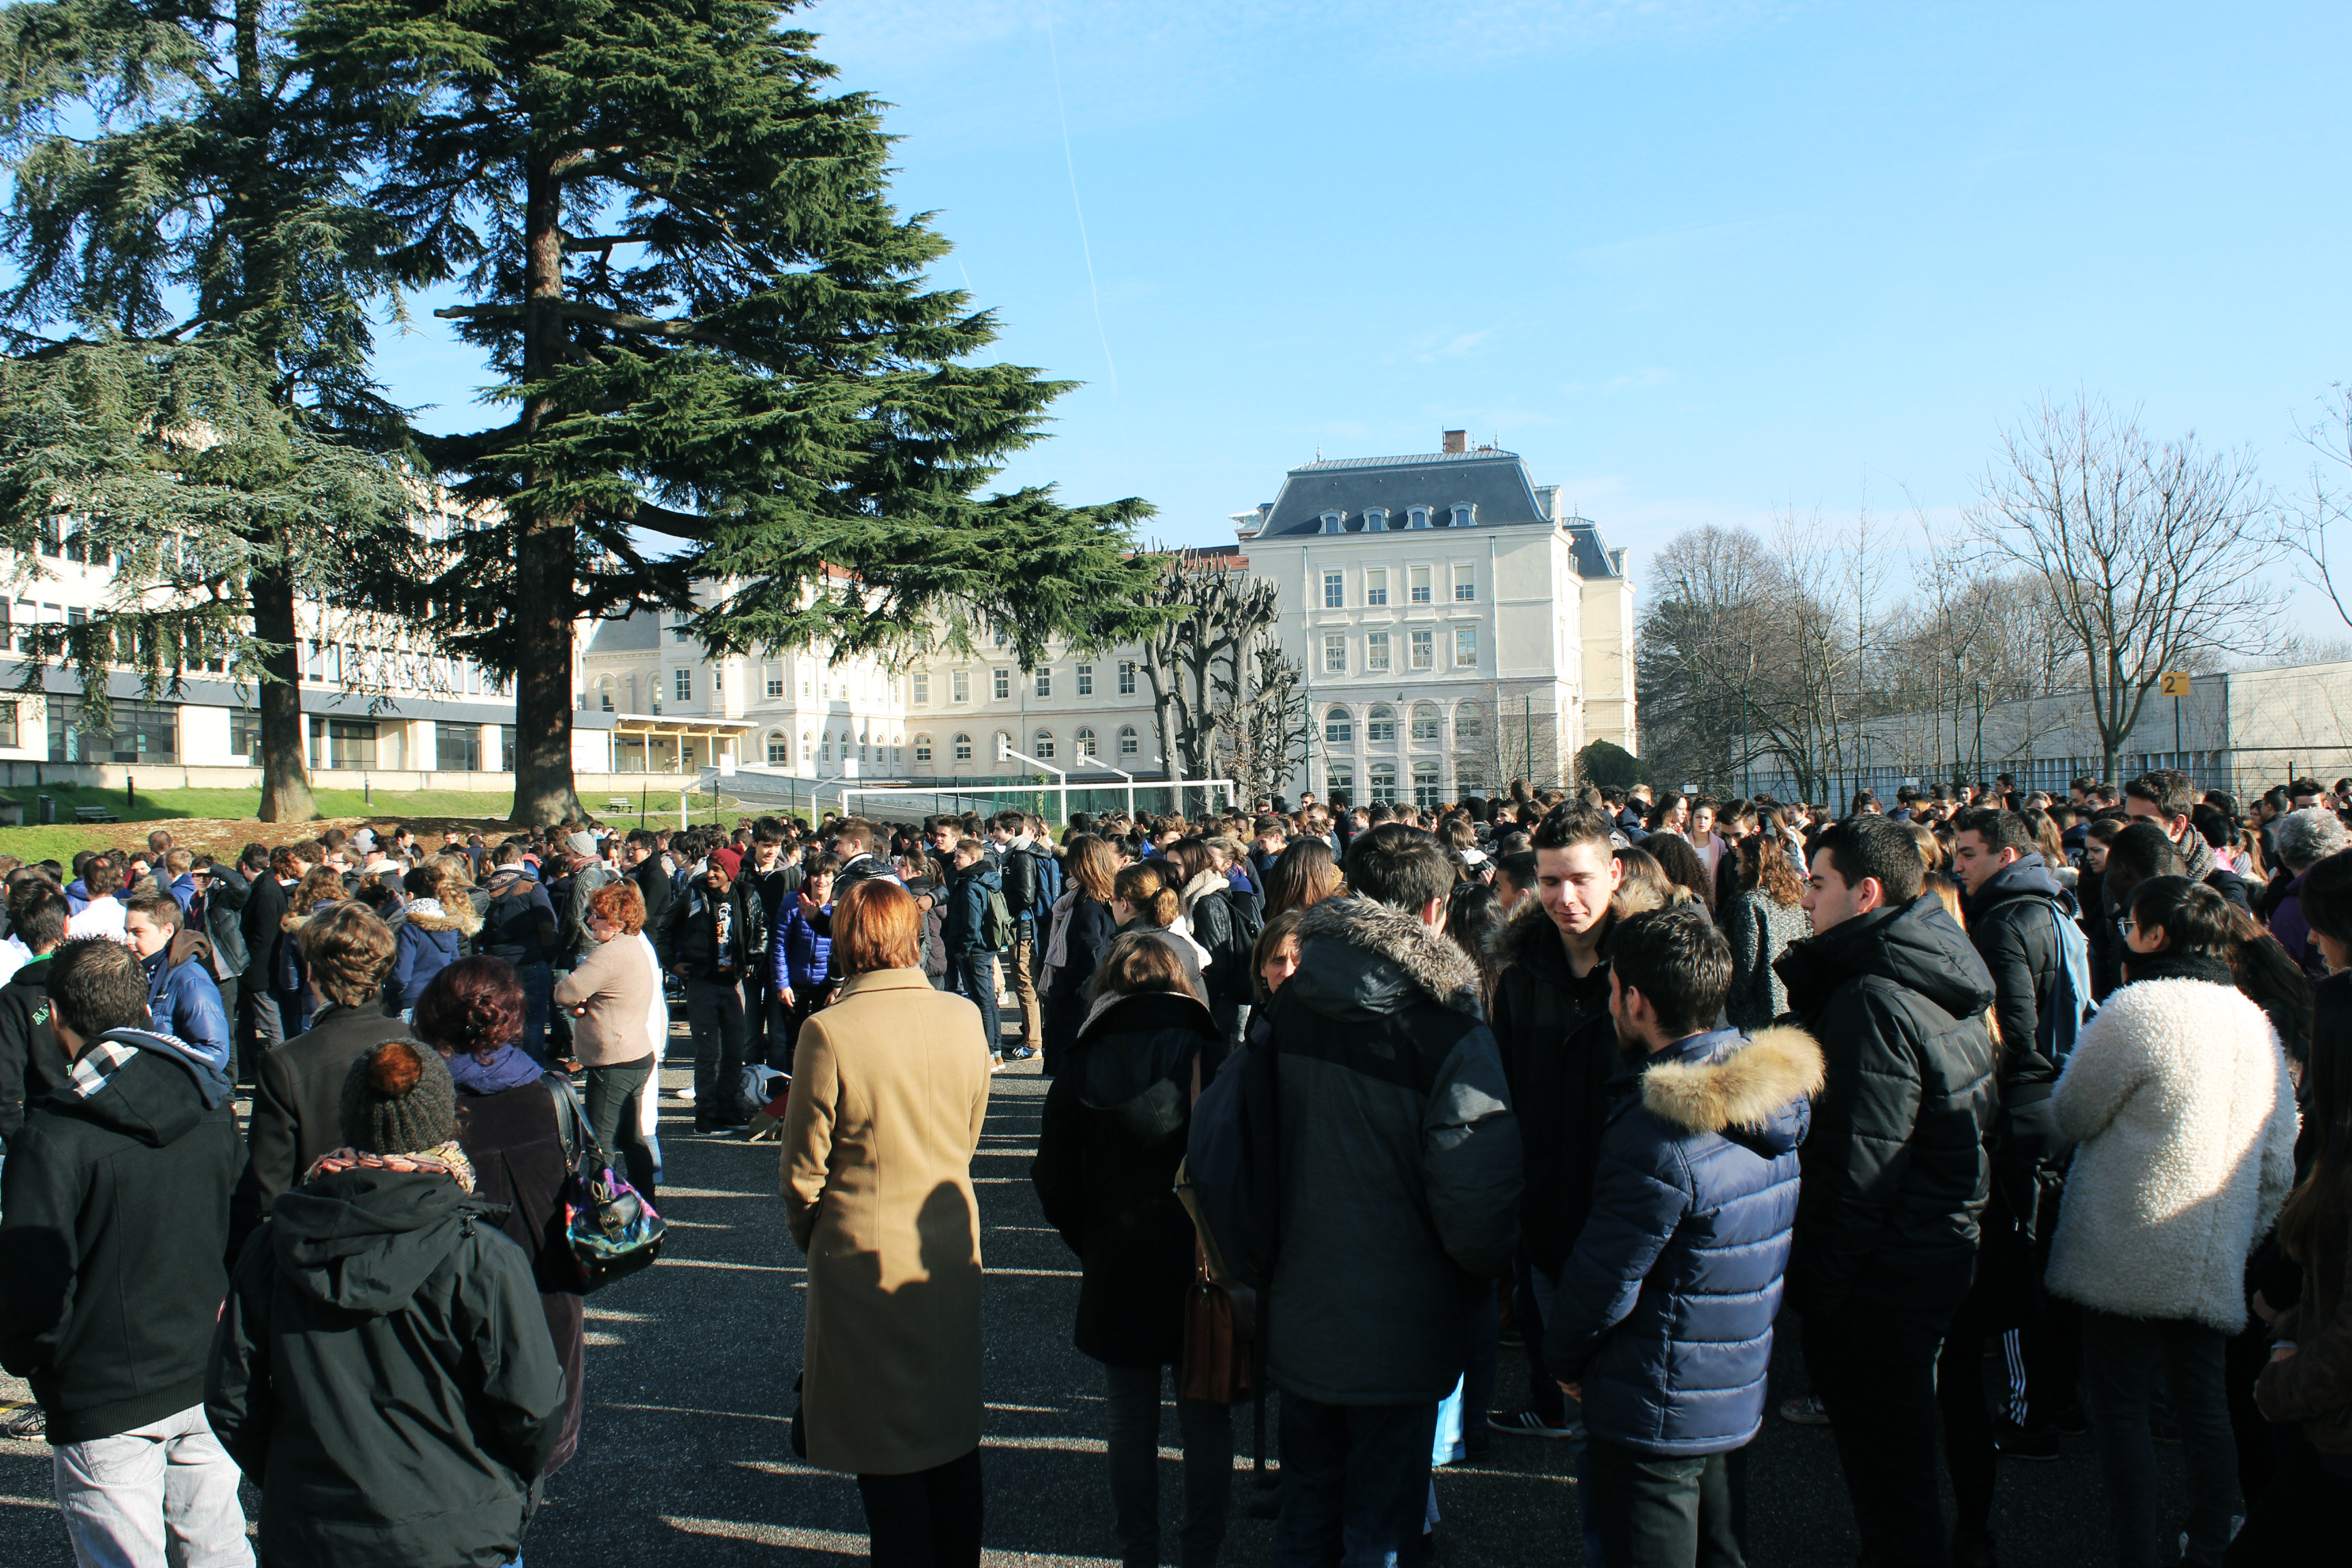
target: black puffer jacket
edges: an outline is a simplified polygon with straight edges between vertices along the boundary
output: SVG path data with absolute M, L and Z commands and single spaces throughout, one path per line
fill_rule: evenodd
M 1255 999 L 1250 963 L 1255 937 L 1234 905 L 1234 894 L 1228 889 L 1221 888 L 1201 894 L 1191 903 L 1185 919 L 1192 938 L 1212 955 L 1204 976 L 1210 990 L 1212 1003 L 1248 1005 Z
M 1788 988 L 1793 1016 L 1824 1047 L 1828 1079 L 1802 1151 L 1803 1177 L 1788 1283 L 1790 1301 L 1807 1315 L 1876 1311 L 1936 1321 L 1948 1315 L 1965 1290 L 1988 1187 L 1987 1140 L 1998 1103 L 1992 1043 L 1981 1017 L 1995 995 L 1990 975 L 1963 931 L 1932 894 L 1904 906 L 1874 910 L 1790 946 L 1775 967 Z
M 240 1260 L 216 1333 L 204 1397 L 212 1429 L 262 1494 L 258 1542 L 264 1561 L 355 1568 L 498 1568 L 518 1555 L 533 1486 L 561 1436 L 565 1385 L 525 1253 L 499 1231 L 505 1210 L 465 1192 L 446 1174 L 358 1168 L 327 1174 L 282 1195 Z
M 1194 1064 L 1218 1043 L 1207 1009 L 1192 997 L 1158 993 L 1106 998 L 1096 1005 L 1048 1092 L 1032 1180 L 1045 1215 L 1083 1265 L 1074 1342 L 1082 1352 L 1112 1366 L 1173 1364 L 1181 1353 L 1184 1300 L 1194 1272 L 1194 1232 L 1172 1186 L 1189 1139 Z
M 714 898 L 707 885 L 698 878 L 673 903 L 666 951 L 670 965 L 691 978 L 718 979 L 717 906 L 723 901 L 731 911 L 734 967 L 730 973 L 737 980 L 754 972 L 767 949 L 767 934 L 762 900 L 741 881 L 731 882 L 727 893 Z M 830 935 L 830 916 L 824 916 L 821 934 Z
M 1604 961 L 1580 980 L 1571 974 L 1558 928 L 1537 898 L 1523 898 L 1491 941 L 1491 952 L 1500 967 L 1492 1005 L 1492 1022 L 1521 1131 L 1526 1183 L 1520 1205 L 1521 1247 L 1537 1268 L 1557 1274 L 1570 1253 L 1590 1213 L 1600 1148 L 1610 1103 L 1608 1086 L 1622 1064 L 1608 1008 L 1610 973 Z
M 2033 1168 L 2062 1160 L 2070 1146 L 2058 1132 L 2049 1101 L 2060 1069 L 2039 1046 L 2039 1026 L 2056 983 L 2060 956 L 2055 921 L 2075 920 L 2074 900 L 2051 873 L 2042 855 L 2029 854 L 1995 873 L 1968 905 L 1968 935 L 1992 978 L 1998 1035 L 2000 1103 L 1994 1161 L 2005 1173 L 2029 1180 Z

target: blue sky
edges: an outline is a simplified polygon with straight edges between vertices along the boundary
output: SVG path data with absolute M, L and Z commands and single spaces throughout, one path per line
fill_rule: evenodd
M 1001 4 L 994 0 L 820 0 L 801 14 L 850 86 L 892 100 L 904 207 L 930 210 L 958 248 L 940 274 L 1002 315 L 1001 356 L 1087 383 L 1058 404 L 1055 436 L 1008 470 L 1006 483 L 1054 480 L 1072 500 L 1144 496 L 1167 542 L 1230 539 L 1227 513 L 1273 498 L 1286 468 L 1312 458 L 1434 450 L 1441 427 L 1462 426 L 1518 452 L 1641 559 L 1682 526 L 1871 507 L 1944 525 L 1969 500 L 2000 431 L 2036 399 L 2086 390 L 2141 411 L 2151 432 L 2255 447 L 2270 480 L 2292 489 L 2305 465 L 2293 430 L 2352 369 L 2340 125 L 2352 7 L 2315 5 L 1808 4 L 1321 0 L 1302 4 Z M 427 320 L 424 336 L 385 345 L 397 396 L 457 405 L 481 374 Z

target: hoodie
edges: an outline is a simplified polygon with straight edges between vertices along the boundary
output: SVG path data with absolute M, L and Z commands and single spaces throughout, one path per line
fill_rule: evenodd
M 11 1138 L 0 1196 L 0 1364 L 28 1380 L 48 1416 L 50 1441 L 60 1445 L 114 1436 L 187 1409 L 202 1401 L 205 1363 L 226 1279 L 222 1260 L 239 1150 L 226 1071 L 202 1048 L 149 1030 L 117 1029 L 91 1041 Z
M 1875 910 L 1790 945 L 1774 966 L 1787 988 L 1792 1016 L 1822 1046 L 1828 1077 L 1802 1150 L 1803 1179 L 1788 1280 L 1790 1301 L 1804 1314 L 1889 1311 L 1934 1326 L 1947 1320 L 1969 1285 L 1988 1187 L 1987 1140 L 1997 1108 L 1994 1047 L 1983 1017 L 1995 998 L 1991 978 L 1967 935 L 1933 894 L 1904 905 Z
M 382 1002 L 387 1013 L 394 1015 L 413 1008 L 431 980 L 462 954 L 462 941 L 481 928 L 469 903 L 457 910 L 446 910 L 438 900 L 421 897 L 408 900 L 403 920 L 394 929 L 394 960 L 382 989 Z
M 499 1231 L 505 1210 L 467 1193 L 446 1173 L 363 1168 L 326 1173 L 276 1199 L 269 1222 L 244 1249 L 218 1327 L 203 1396 L 213 1431 L 262 1494 L 258 1544 L 263 1560 L 336 1564 L 338 1568 L 497 1568 L 518 1555 L 534 1487 L 560 1435 L 565 1385 L 524 1253 Z
M 2040 1046 L 2041 1017 L 2051 1005 L 2062 961 L 2057 922 L 2077 921 L 2078 906 L 2039 853 L 2030 853 L 1994 873 L 1967 903 L 1968 934 L 1993 980 L 2000 1089 L 1994 1176 L 2010 1213 L 2031 1222 L 2037 1205 L 2033 1172 L 2038 1165 L 2061 1166 L 2070 1144 L 2057 1131 L 2049 1103 L 2060 1067 Z

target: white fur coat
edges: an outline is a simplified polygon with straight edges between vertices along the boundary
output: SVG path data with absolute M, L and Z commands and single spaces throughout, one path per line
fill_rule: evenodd
M 2103 1311 L 2147 1320 L 2188 1320 L 2234 1335 L 2247 1321 L 2243 1268 L 2252 1248 L 2269 1229 L 2293 1182 L 2297 1114 L 2284 1053 L 2263 1011 L 2234 988 L 2197 980 L 2172 978 L 2130 984 L 2113 994 L 2081 1035 L 2055 1090 L 2054 1109 L 2062 1131 L 2077 1140 L 2046 1279 L 2053 1293 Z

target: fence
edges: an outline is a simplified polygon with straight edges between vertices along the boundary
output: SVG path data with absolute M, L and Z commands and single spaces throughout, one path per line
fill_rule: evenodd
M 813 780 L 743 767 L 726 775 L 708 767 L 702 771 L 701 788 L 781 815 L 803 814 L 813 821 L 825 809 L 852 810 L 896 822 L 944 815 L 988 815 L 1014 808 L 1061 825 L 1076 813 L 1176 814 L 1235 799 L 1235 784 L 1226 780 L 1185 780 L 1096 784 L 1045 783 L 1028 777 L 946 782 L 934 785 L 863 784 L 852 780 Z
M 2327 783 L 2352 774 L 2352 747 L 2258 747 L 2168 752 L 2126 752 L 2120 755 L 2116 784 L 2152 769 L 2175 769 L 2188 773 L 2199 792 L 2225 791 L 2236 796 L 2242 811 L 2269 787 L 2310 775 Z M 1814 771 L 1817 801 L 1843 810 L 1860 790 L 1868 789 L 1891 805 L 1898 789 L 1906 785 L 1923 790 L 1964 780 L 1990 782 L 2003 773 L 2011 775 L 2021 794 L 2042 791 L 2063 800 L 2074 778 L 2104 776 L 2101 757 L 1988 759 L 1979 773 L 1971 759 L 1931 772 L 1915 768 L 1882 767 Z M 1747 791 L 1789 802 L 1801 795 L 1794 773 L 1777 762 L 1757 766 L 1748 779 L 1735 778 L 1718 785 L 1701 785 L 1727 797 Z

